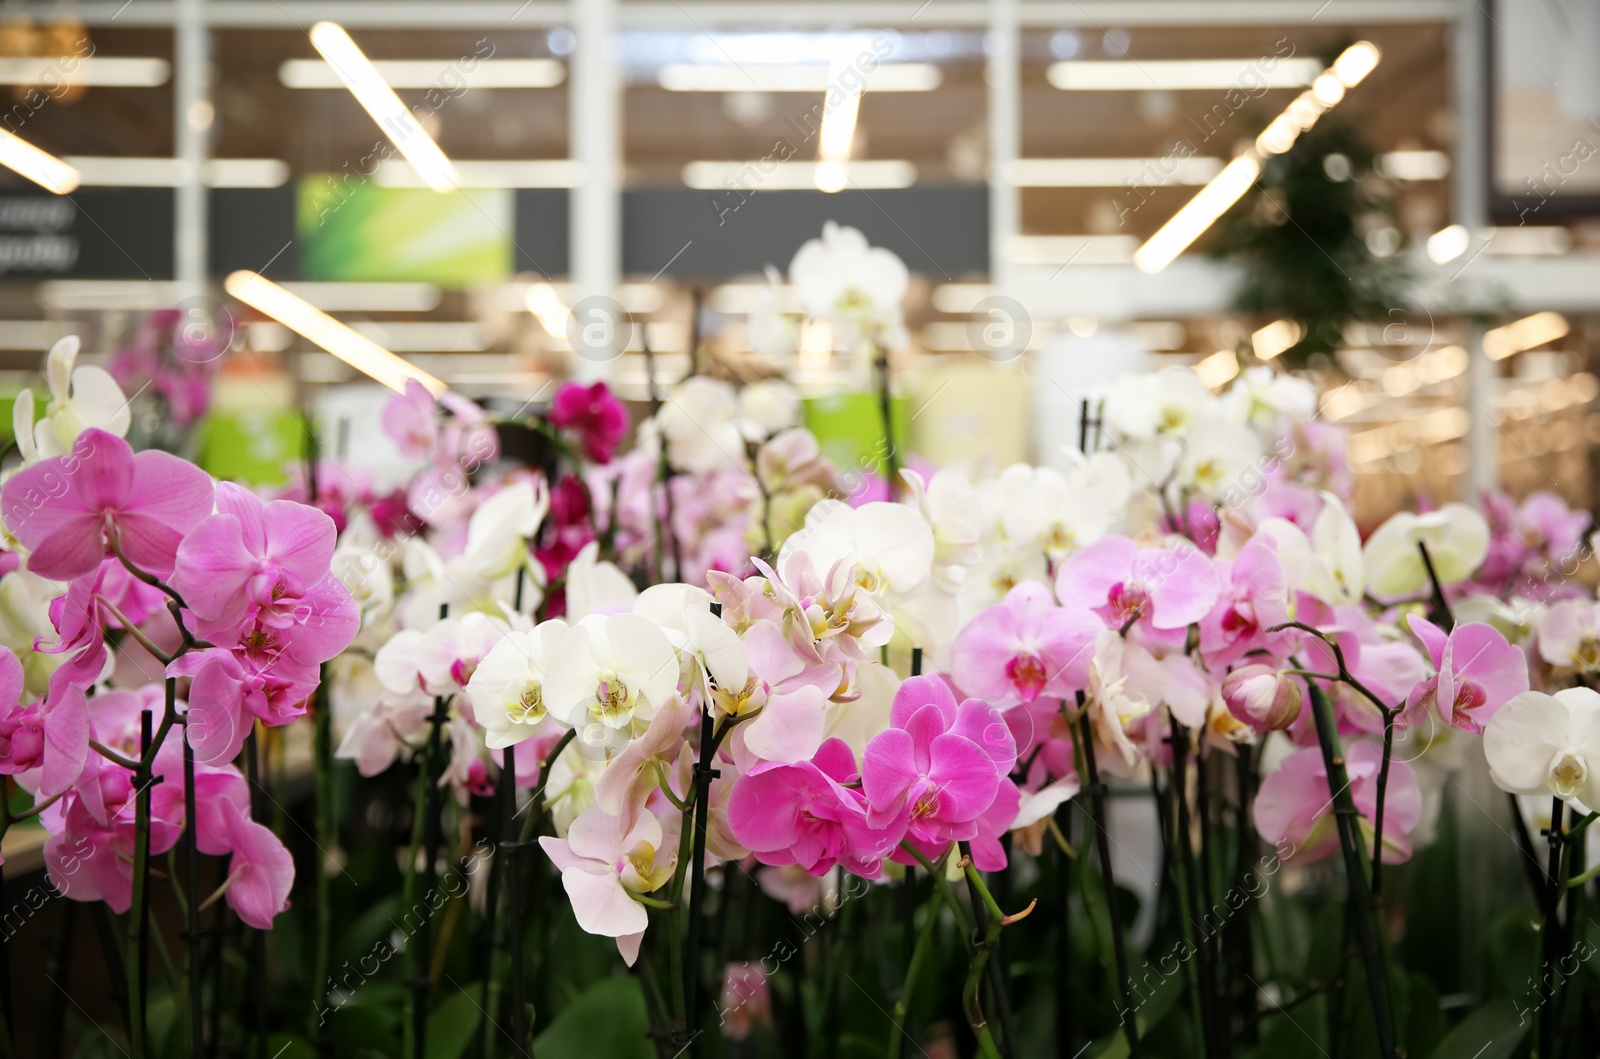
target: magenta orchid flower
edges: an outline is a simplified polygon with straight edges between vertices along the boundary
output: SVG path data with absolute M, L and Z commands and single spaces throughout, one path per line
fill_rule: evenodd
M 1307 748 L 1289 756 L 1263 780 L 1254 804 L 1253 819 L 1262 839 L 1281 848 L 1286 841 L 1292 849 L 1284 858 L 1307 862 L 1323 858 L 1339 848 L 1327 772 L 1321 748 Z M 1385 799 L 1382 860 L 1387 864 L 1408 860 L 1412 849 L 1410 836 L 1421 820 L 1423 804 L 1416 773 L 1407 761 L 1391 760 Z M 1355 742 L 1346 747 L 1345 766 L 1360 824 L 1369 846 L 1372 840 L 1382 750 L 1368 742 Z
M 1069 610 L 1056 606 L 1048 588 L 1031 580 L 1013 587 L 1002 602 L 981 612 L 964 627 L 952 646 L 951 674 L 957 686 L 968 694 L 1002 707 L 1031 703 L 1042 695 L 1056 700 L 1086 687 L 1096 636 L 1104 625 L 1086 610 Z
M 850 786 L 859 780 L 854 755 L 840 739 L 826 741 L 811 760 L 792 764 L 763 764 L 748 770 L 732 790 L 727 816 L 734 837 L 764 865 L 797 865 L 817 877 L 838 866 L 869 879 L 881 875 L 881 861 L 897 845 L 904 831 L 903 824 L 877 827 L 868 824 L 866 802 L 861 793 Z
M 91 428 L 78 437 L 69 455 L 46 459 L 15 474 L 0 491 L 0 513 L 16 538 L 30 551 L 29 570 L 42 577 L 66 582 L 95 571 L 107 553 L 108 542 L 114 542 L 133 565 L 160 578 L 171 575 L 180 540 L 213 510 L 213 482 L 205 472 L 177 457 L 156 450 L 134 454 L 127 442 L 103 431 Z
M 978 819 L 990 807 L 1016 758 L 1012 734 L 997 710 L 976 699 L 958 705 L 947 684 L 934 677 L 912 677 L 900 686 L 891 709 L 890 728 L 874 737 L 867 745 L 862 764 L 863 791 L 867 798 L 869 824 L 881 829 L 905 820 L 910 839 L 924 846 L 941 847 L 951 841 L 973 839 L 978 833 Z
M 600 464 L 609 463 L 629 428 L 629 419 L 625 406 L 613 396 L 603 380 L 588 386 L 570 382 L 563 385 L 555 395 L 548 416 L 550 423 L 556 427 L 577 433 L 585 458 Z
M 1462 623 L 1448 633 L 1422 618 L 1412 617 L 1409 626 L 1427 650 L 1437 674 L 1415 686 L 1406 700 L 1405 715 L 1408 723 L 1414 723 L 1431 707 L 1448 724 L 1477 733 L 1499 708 L 1516 695 L 1529 689 L 1528 665 L 1521 649 L 1509 643 L 1499 631 L 1484 623 Z
M 1109 627 L 1120 628 L 1135 622 L 1147 622 L 1154 630 L 1180 630 L 1204 617 L 1215 604 L 1221 587 L 1210 559 L 1196 547 L 1184 543 L 1172 548 L 1142 549 L 1126 537 L 1107 537 L 1064 559 L 1056 575 L 1056 596 L 1068 610 L 1089 609 L 1100 615 Z

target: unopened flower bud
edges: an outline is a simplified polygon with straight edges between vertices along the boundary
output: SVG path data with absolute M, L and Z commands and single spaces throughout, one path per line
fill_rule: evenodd
M 1261 731 L 1285 730 L 1298 718 L 1303 706 L 1303 694 L 1297 682 L 1267 665 L 1253 664 L 1234 670 L 1223 681 L 1222 694 L 1229 711 L 1241 721 Z

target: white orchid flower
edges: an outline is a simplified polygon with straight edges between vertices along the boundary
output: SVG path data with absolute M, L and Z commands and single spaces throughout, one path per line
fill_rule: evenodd
M 909 595 L 929 578 L 936 551 L 934 534 L 923 515 L 911 506 L 873 501 L 855 509 L 837 500 L 825 500 L 810 508 L 803 528 L 786 541 L 778 556 L 778 570 L 785 571 L 794 557 L 802 553 L 810 557 L 813 569 L 824 577 L 840 560 L 853 564 L 855 584 L 871 594 Z
M 616 565 L 598 558 L 598 541 L 591 541 L 583 547 L 568 566 L 566 581 L 567 614 L 569 619 L 575 621 L 597 613 L 614 613 L 631 609 L 639 593 L 630 578 Z
M 466 691 L 476 721 L 484 729 L 486 745 L 492 749 L 500 749 L 520 743 L 539 734 L 549 713 L 544 694 L 545 671 L 555 643 L 570 630 L 564 621 L 553 619 L 542 623 L 531 631 L 512 630 L 490 649 L 477 666 L 467 684 Z
M 660 627 L 691 669 L 690 677 L 697 680 L 705 692 L 709 693 L 711 684 L 735 694 L 744 689 L 749 679 L 749 667 L 744 645 L 732 628 L 710 613 L 711 595 L 704 590 L 687 584 L 670 583 L 649 587 L 634 600 L 633 611 Z
M 1553 796 L 1566 801 L 1577 800 L 1587 807 L 1600 806 L 1600 692 L 1577 686 L 1549 695 L 1534 691 L 1523 692 L 1510 700 L 1491 717 L 1484 732 L 1483 747 L 1495 784 L 1514 794 Z
M 544 693 L 546 707 L 557 720 L 579 731 L 579 737 L 592 746 L 609 745 L 613 732 L 631 734 L 636 722 L 647 722 L 662 703 L 677 693 L 680 669 L 678 657 L 662 628 L 644 617 L 631 613 L 586 616 L 557 639 L 547 654 Z
M 908 488 L 912 504 L 920 511 L 933 532 L 935 548 L 933 573 L 936 579 L 952 590 L 964 580 L 967 569 L 982 562 L 982 506 L 977 492 L 963 474 L 953 469 L 939 470 L 928 483 L 915 471 L 907 469 L 900 472 Z
M 805 313 L 812 318 L 830 321 L 844 330 L 871 337 L 898 329 L 901 304 L 907 290 L 909 275 L 906 266 L 892 251 L 879 247 L 871 247 L 861 231 L 831 222 L 826 222 L 821 237 L 804 243 L 792 260 L 788 273 Z
M 42 419 L 32 423 L 33 401 L 31 395 L 14 409 L 14 428 L 19 439 L 31 433 L 35 459 L 59 456 L 69 452 L 78 436 L 88 429 L 97 428 L 119 437 L 125 436 L 131 424 L 129 400 L 106 369 L 92 365 L 74 366 L 79 349 L 79 338 L 68 336 L 56 342 L 49 352 L 47 362 L 47 380 L 51 396 Z M 24 449 L 24 458 L 30 462 L 28 450 Z
M 1489 542 L 1489 529 L 1483 515 L 1465 504 L 1449 503 L 1435 511 L 1424 514 L 1402 512 L 1392 517 L 1377 529 L 1367 541 L 1363 556 L 1368 590 L 1379 599 L 1392 599 L 1421 592 L 1430 585 L 1418 543 L 1426 545 L 1437 576 L 1442 584 L 1455 584 L 1469 577 L 1484 560 Z
M 1291 375 L 1274 371 L 1270 366 L 1261 365 L 1247 369 L 1239 375 L 1223 400 L 1223 404 L 1237 421 L 1281 434 L 1290 422 L 1311 420 L 1317 412 L 1318 396 L 1316 388 L 1304 380 Z
M 1128 438 L 1145 440 L 1158 436 L 1171 436 L 1185 433 L 1195 417 L 1212 400 L 1209 390 L 1192 370 L 1184 367 L 1169 367 L 1153 375 L 1135 374 L 1123 376 L 1114 383 L 1105 399 L 1103 417 L 1106 426 L 1114 432 Z
M 738 425 L 738 397 L 731 384 L 702 376 L 694 376 L 685 380 L 669 392 L 655 420 L 666 449 L 668 460 L 673 468 L 692 474 L 705 474 L 726 463 L 742 468 L 746 461 L 745 444 Z
M 469 567 L 481 580 L 492 581 L 514 574 L 518 567 L 528 566 L 530 559 L 528 541 L 537 531 L 549 509 L 549 492 L 544 480 L 522 479 L 504 487 L 478 507 L 469 520 L 465 554 Z
M 1315 558 L 1304 588 L 1328 603 L 1354 605 L 1359 603 L 1366 582 L 1363 550 L 1358 529 L 1343 502 L 1331 494 L 1323 493 L 1324 505 L 1314 520 L 1310 540 Z
M 792 385 L 781 379 L 766 379 L 749 384 L 738 392 L 737 408 L 743 435 L 757 441 L 773 437 L 798 424 L 800 415 L 800 394 Z

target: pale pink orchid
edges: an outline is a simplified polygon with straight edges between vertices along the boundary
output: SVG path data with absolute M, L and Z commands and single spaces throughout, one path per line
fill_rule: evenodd
M 1089 609 L 1100 615 L 1109 627 L 1118 628 L 1145 621 L 1156 631 L 1180 630 L 1204 617 L 1215 605 L 1220 589 L 1218 578 L 1209 558 L 1196 547 L 1183 542 L 1171 548 L 1140 548 L 1126 537 L 1107 537 L 1073 554 L 1061 563 L 1056 576 L 1056 595 L 1067 609 Z
M 1571 599 L 1554 602 L 1537 623 L 1537 643 L 1540 657 L 1553 666 L 1573 669 L 1585 674 L 1600 671 L 1600 604 L 1586 599 Z
M 671 880 L 676 859 L 677 834 L 668 834 L 654 813 L 643 813 L 624 831 L 622 820 L 593 805 L 573 821 L 564 838 L 542 837 L 539 842 L 559 871 L 579 926 L 588 933 L 615 938 L 623 959 L 631 966 L 637 958 L 640 944 L 649 921 L 646 907 L 633 898 L 654 891 Z M 668 823 L 673 825 L 682 818 L 674 812 Z
M 595 785 L 596 805 L 604 812 L 617 817 L 630 829 L 652 794 L 657 790 L 679 757 L 679 751 L 685 746 L 684 731 L 697 712 L 680 697 L 674 697 L 661 707 L 642 736 L 634 740 L 609 762 Z
M 1222 591 L 1216 604 L 1200 623 L 1200 654 L 1207 666 L 1217 670 L 1225 669 L 1248 653 L 1261 652 L 1283 658 L 1299 637 L 1288 629 L 1274 633 L 1269 630 L 1290 620 L 1290 590 L 1271 537 L 1256 535 L 1231 560 L 1216 560 Z
M 1229 673 L 1222 683 L 1221 695 L 1230 713 L 1241 722 L 1258 731 L 1286 730 L 1299 716 L 1304 704 L 1304 693 L 1296 681 L 1268 665 L 1256 663 L 1238 668 Z
M 1415 686 L 1406 700 L 1406 721 L 1415 724 L 1430 707 L 1448 724 L 1477 733 L 1494 713 L 1514 696 L 1530 689 L 1526 659 L 1520 648 L 1511 645 L 1499 631 L 1484 623 L 1462 623 L 1448 633 L 1419 616 L 1410 618 L 1411 630 L 1427 649 L 1437 674 Z
M 1104 625 L 1088 611 L 1058 608 L 1048 588 L 1036 582 L 1024 582 L 1012 589 L 1001 603 L 983 610 L 962 628 L 951 650 L 951 674 L 957 686 L 968 694 L 1004 708 L 1032 702 L 1041 697 L 1063 699 L 1087 686 L 1089 664 L 1093 654 L 1095 638 Z
M 95 571 L 107 554 L 108 542 L 114 542 L 133 565 L 160 578 L 171 575 L 179 543 L 212 510 L 214 486 L 210 477 L 193 465 L 167 453 L 146 450 L 135 455 L 125 440 L 92 428 L 79 435 L 70 454 L 41 461 L 15 474 L 0 491 L 0 511 L 8 528 L 30 553 L 29 569 L 39 576 L 67 582 Z
M 826 703 L 845 678 L 842 666 L 832 662 L 814 662 L 795 652 L 792 643 L 774 622 L 761 619 L 750 626 L 742 636 L 750 675 L 743 688 L 717 688 L 714 698 L 719 709 L 730 716 L 756 715 L 734 731 L 742 746 L 760 760 L 790 764 L 811 760 L 823 743 L 826 726 Z
M 1263 780 L 1254 803 L 1253 818 L 1260 836 L 1270 844 L 1290 843 L 1294 860 L 1307 863 L 1327 856 L 1339 848 L 1325 758 L 1320 748 L 1309 748 L 1293 753 Z M 1385 797 L 1382 859 L 1386 864 L 1407 861 L 1412 852 L 1411 834 L 1422 818 L 1422 796 L 1415 771 L 1406 760 L 1391 760 Z M 1355 742 L 1344 748 L 1345 767 L 1361 830 L 1369 847 L 1372 843 L 1381 749 L 1367 742 Z

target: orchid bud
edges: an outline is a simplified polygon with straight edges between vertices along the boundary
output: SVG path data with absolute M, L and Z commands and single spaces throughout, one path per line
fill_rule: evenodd
M 1267 665 L 1253 664 L 1232 671 L 1223 681 L 1222 694 L 1229 711 L 1241 721 L 1261 731 L 1285 730 L 1297 719 L 1303 706 L 1303 694 L 1299 685 L 1284 674 Z

